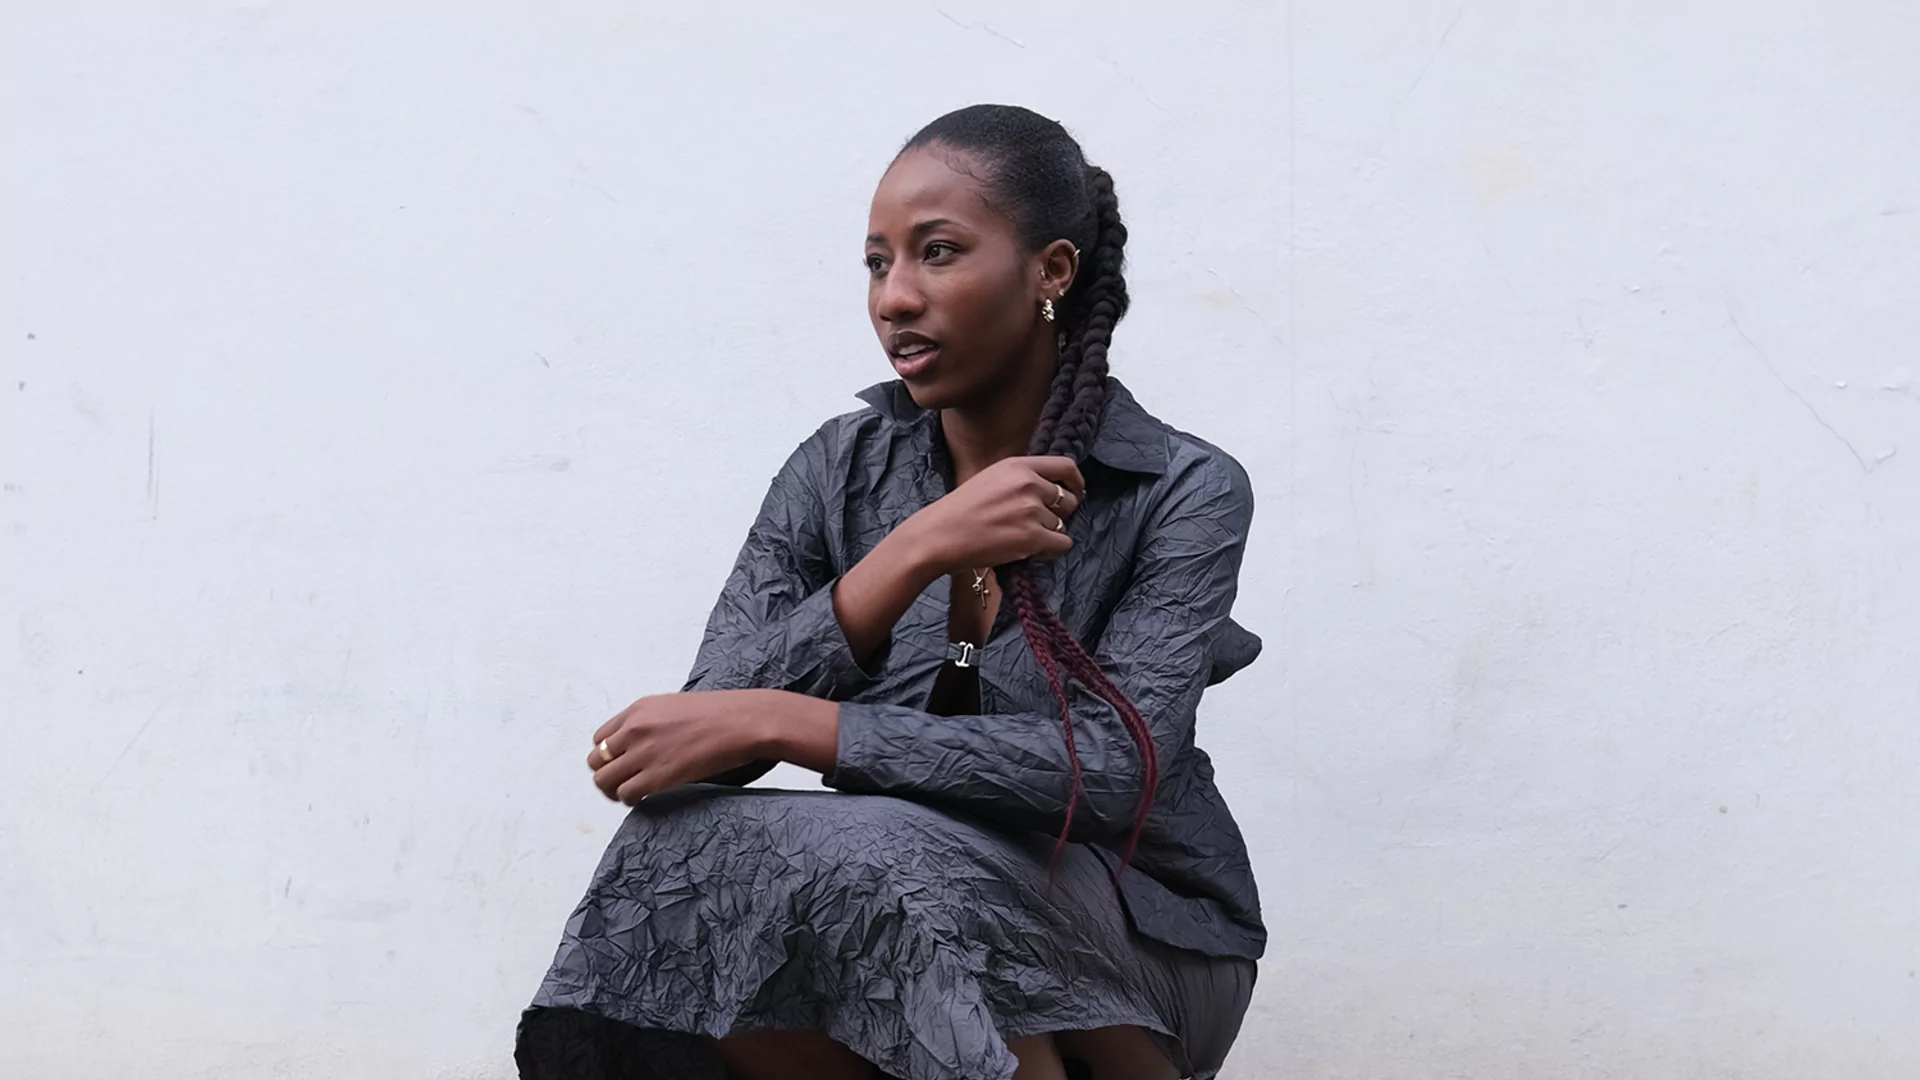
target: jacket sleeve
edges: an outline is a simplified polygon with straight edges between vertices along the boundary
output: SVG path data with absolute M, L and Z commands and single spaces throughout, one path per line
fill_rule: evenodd
M 1228 623 L 1253 505 L 1251 487 L 1239 465 L 1223 455 L 1200 460 L 1178 477 L 1149 520 L 1134 558 L 1134 574 L 1092 654 L 1112 683 L 1127 695 L 1151 727 L 1156 753 L 1164 766 L 1191 735 L 1198 703 L 1212 673 L 1212 640 Z M 1064 819 L 1073 777 L 1060 718 L 1054 710 L 942 718 L 902 705 L 841 704 L 836 768 L 828 784 L 849 792 L 894 794 L 947 804 L 1010 828 L 1058 832 Z M 1114 708 L 1075 681 L 1068 700 L 1082 774 L 1082 791 L 1074 816 L 1073 839 L 1117 844 L 1131 831 L 1145 782 L 1142 758 Z
M 774 479 L 707 622 L 702 641 L 683 691 L 779 689 L 835 700 L 849 697 L 872 683 L 872 675 L 857 661 L 833 611 L 832 590 L 839 577 L 826 536 L 827 508 L 821 491 L 832 466 L 833 446 L 825 428 L 795 450 Z M 775 763 L 758 762 L 709 778 L 709 782 L 743 784 L 764 774 Z M 876 672 L 884 661 L 885 646 L 869 663 Z

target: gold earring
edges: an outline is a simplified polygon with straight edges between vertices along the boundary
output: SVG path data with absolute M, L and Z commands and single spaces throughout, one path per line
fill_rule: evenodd
M 1042 318 L 1049 323 L 1055 321 L 1055 313 L 1052 298 L 1047 298 L 1042 301 L 1041 314 Z

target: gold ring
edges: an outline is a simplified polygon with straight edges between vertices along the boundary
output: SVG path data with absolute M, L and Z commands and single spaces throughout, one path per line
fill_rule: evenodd
M 604 762 L 609 763 L 614 760 L 614 755 L 611 751 L 607 740 L 603 739 L 598 743 L 598 751 Z
M 1046 505 L 1048 510 L 1057 512 L 1058 508 L 1063 501 L 1066 495 L 1066 489 L 1057 482 L 1053 482 L 1056 489 L 1056 498 Z
M 1065 520 L 1057 517 L 1056 520 L 1056 524 L 1053 528 L 1053 531 L 1065 534 L 1066 530 Z

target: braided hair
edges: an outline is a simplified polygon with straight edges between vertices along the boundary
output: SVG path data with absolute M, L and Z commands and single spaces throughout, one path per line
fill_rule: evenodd
M 988 200 L 1013 221 L 1019 239 L 1033 251 L 1064 238 L 1078 248 L 1080 264 L 1071 286 L 1057 305 L 1061 347 L 1050 390 L 1030 446 L 1030 454 L 1066 456 L 1080 463 L 1090 447 L 1108 400 L 1108 351 L 1113 328 L 1128 310 L 1129 298 L 1122 272 L 1127 235 L 1110 174 L 1086 161 L 1081 147 L 1061 124 L 1022 107 L 977 104 L 941 116 L 912 137 L 900 153 L 927 146 L 965 152 L 982 170 Z M 1142 761 L 1142 795 L 1133 825 L 1121 854 L 1122 866 L 1132 857 L 1157 789 L 1159 770 L 1150 728 L 1135 706 L 1109 679 L 1044 599 L 1023 565 L 1002 568 L 1001 579 L 1014 604 L 1029 646 L 1058 702 L 1073 777 L 1064 822 L 1055 850 L 1056 862 L 1070 832 L 1083 785 L 1066 687 L 1070 678 L 1112 706 L 1135 743 Z

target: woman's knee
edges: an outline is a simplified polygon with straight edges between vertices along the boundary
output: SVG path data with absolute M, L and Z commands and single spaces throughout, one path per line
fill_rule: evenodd
M 1096 1080 L 1178 1080 L 1180 1072 L 1161 1050 L 1144 1028 L 1128 1025 L 1057 1033 L 1054 1038 L 1059 1054 L 1083 1063 Z
M 1007 1046 L 1018 1062 L 1013 1080 L 1066 1080 L 1067 1074 L 1053 1035 L 1041 1034 L 1007 1041 Z
M 819 1078 L 823 1080 L 870 1080 L 874 1066 L 845 1046 L 816 1030 L 764 1030 L 710 1041 L 731 1071 L 751 1080 L 783 1080 L 794 1077 Z

